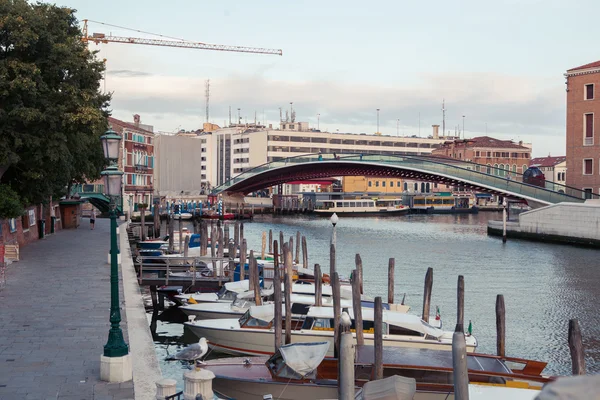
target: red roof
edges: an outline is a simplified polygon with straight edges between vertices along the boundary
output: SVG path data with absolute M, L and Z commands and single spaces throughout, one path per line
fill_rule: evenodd
M 113 117 L 108 117 L 109 124 L 111 125 L 113 130 L 117 131 L 119 130 L 115 128 L 119 127 L 122 129 L 126 129 L 134 131 L 138 131 L 142 133 L 151 134 L 153 134 L 153 132 L 139 127 L 132 123 L 125 122 L 117 119 Z M 118 132 L 121 133 L 123 132 Z
M 558 156 L 554 157 L 548 156 L 549 157 L 544 157 L 534 158 L 530 161 L 530 165 L 532 166 L 551 167 L 563 162 L 566 160 L 566 156 Z
M 471 148 L 475 147 L 496 148 L 528 149 L 529 151 L 529 148 L 525 146 L 515 143 L 511 140 L 503 140 L 497 139 L 487 136 L 482 136 L 469 139 L 460 139 L 458 140 L 445 142 L 444 145 L 450 145 L 453 143 L 466 143 L 466 147 L 470 147 Z
M 595 68 L 600 67 L 600 61 L 596 61 L 596 62 L 589 63 L 584 65 L 567 70 L 568 71 L 582 70 L 584 69 Z

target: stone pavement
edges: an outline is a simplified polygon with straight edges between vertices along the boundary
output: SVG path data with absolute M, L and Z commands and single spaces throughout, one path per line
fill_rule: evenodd
M 109 219 L 97 219 L 95 230 L 89 230 L 89 220 L 84 219 L 81 226 L 74 230 L 64 230 L 21 248 L 21 260 L 9 266 L 7 272 L 7 283 L 4 289 L 0 289 L 0 400 L 58 399 L 63 400 L 113 400 L 134 398 L 133 382 L 110 384 L 100 381 L 100 357 L 108 337 L 110 300 L 110 266 L 106 263 L 109 246 Z M 122 326 L 126 342 L 129 343 L 125 312 L 122 306 Z M 120 300 L 123 305 L 122 282 L 120 282 L 121 291 Z

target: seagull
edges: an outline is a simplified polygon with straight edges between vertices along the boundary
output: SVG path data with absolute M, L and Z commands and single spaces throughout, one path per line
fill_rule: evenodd
M 342 328 L 344 331 L 349 330 L 349 329 L 351 325 L 351 319 L 349 315 L 346 311 L 343 311 L 341 315 L 341 322 Z
M 203 336 L 198 343 L 195 343 L 183 349 L 173 356 L 167 359 L 170 360 L 175 360 L 196 361 L 200 359 L 206 355 L 208 351 L 208 344 L 206 339 Z M 199 363 L 204 364 L 200 360 Z

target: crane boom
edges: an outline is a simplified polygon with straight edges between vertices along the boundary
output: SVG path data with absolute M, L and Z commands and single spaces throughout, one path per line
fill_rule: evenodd
M 219 45 L 200 42 L 167 40 L 114 36 L 110 35 L 108 36 L 102 33 L 95 33 L 88 36 L 87 25 L 87 20 L 84 20 L 84 25 L 82 42 L 93 42 L 97 44 L 110 42 L 117 43 L 135 44 L 161 46 L 209 50 L 233 52 L 251 53 L 260 54 L 282 55 L 282 49 L 277 49 L 259 48 L 253 47 L 226 45 Z

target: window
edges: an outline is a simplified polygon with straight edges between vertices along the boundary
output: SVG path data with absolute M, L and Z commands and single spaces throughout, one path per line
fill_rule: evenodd
M 517 165 L 515 164 L 513 164 L 512 168 L 512 172 L 515 173 L 517 172 Z
M 408 191 L 408 184 L 406 181 L 404 184 L 404 191 Z
M 583 174 L 586 175 L 592 175 L 593 173 L 593 159 L 584 159 L 583 162 L 584 163 L 583 168 Z
M 418 192 L 418 183 L 414 183 L 414 191 L 417 192 Z
M 382 187 L 386 187 L 386 181 L 382 181 Z
M 594 113 L 589 113 L 591 114 L 584 114 L 584 132 L 585 134 L 584 145 L 588 146 L 589 145 L 593 145 L 594 143 L 594 132 L 593 119 Z
M 585 100 L 593 100 L 594 98 L 594 84 L 586 84 L 585 87 Z
M 399 189 L 401 186 L 401 181 L 397 181 L 396 187 L 397 186 Z
M 584 194 L 584 199 L 592 199 L 592 195 L 593 191 L 592 188 L 583 188 Z
M 390 181 L 390 187 L 394 187 L 394 182 L 392 181 Z
M 22 229 L 24 232 L 29 230 L 29 218 L 28 213 L 26 213 L 21 216 Z
M 524 164 L 522 167 L 522 173 L 525 173 L 526 169 L 527 171 L 528 166 Z
M 371 187 L 372 187 L 372 181 L 368 181 L 368 186 Z
M 30 226 L 32 226 L 36 224 L 35 209 L 31 209 L 28 211 L 29 225 Z
M 378 187 L 379 187 L 379 181 L 375 181 L 375 186 Z

